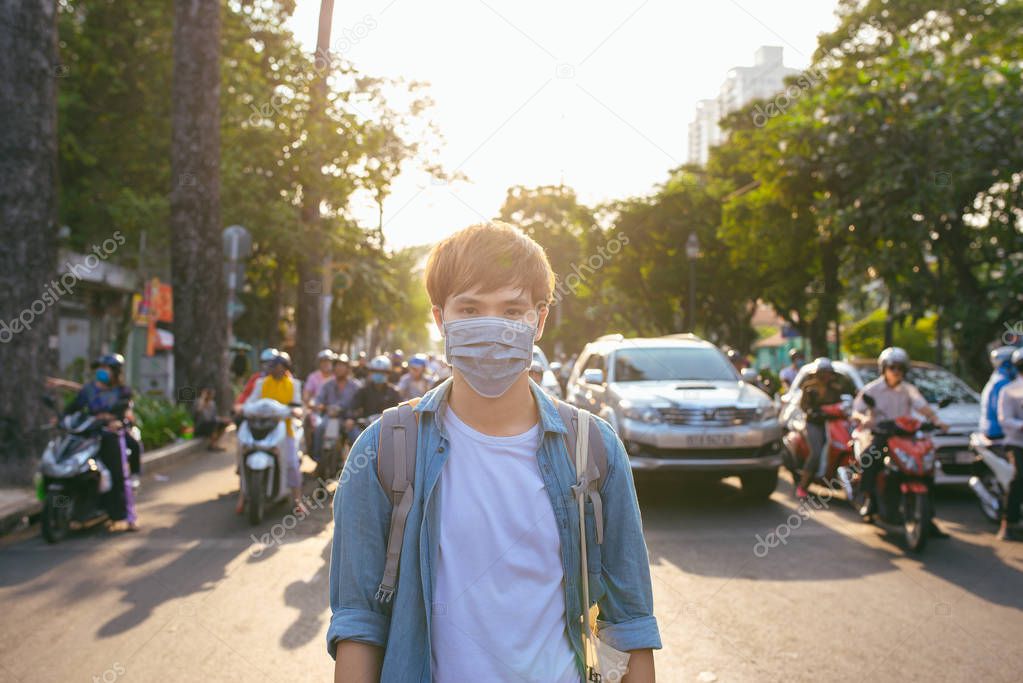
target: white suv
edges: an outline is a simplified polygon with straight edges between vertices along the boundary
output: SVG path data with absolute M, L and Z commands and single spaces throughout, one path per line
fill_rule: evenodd
M 682 471 L 722 477 L 739 475 L 744 493 L 753 498 L 768 498 L 776 486 L 782 450 L 782 431 L 773 402 L 760 388 L 743 381 L 717 346 L 692 335 L 627 339 L 619 335 L 608 335 L 588 344 L 580 355 L 568 380 L 567 401 L 589 410 L 609 422 L 625 444 L 634 471 Z

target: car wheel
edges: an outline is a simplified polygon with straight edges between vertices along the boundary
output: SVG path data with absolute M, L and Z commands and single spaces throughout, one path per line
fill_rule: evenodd
M 764 501 L 768 499 L 774 491 L 777 485 L 778 479 L 778 471 L 776 470 L 749 472 L 740 475 L 743 495 L 751 500 L 760 501 Z

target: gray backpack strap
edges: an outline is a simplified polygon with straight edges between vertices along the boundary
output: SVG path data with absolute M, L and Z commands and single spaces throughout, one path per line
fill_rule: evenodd
M 600 495 L 600 489 L 607 475 L 607 454 L 597 421 L 591 419 L 588 441 L 588 465 L 586 476 L 576 483 L 585 488 L 593 505 L 598 546 L 603 540 L 603 524 L 602 501 Z M 575 456 L 578 428 L 578 417 L 579 409 L 560 400 L 556 400 L 557 409 L 567 429 L 566 440 L 566 450 L 574 471 L 575 467 Z
M 391 523 L 388 537 L 384 573 L 375 598 L 381 602 L 389 602 L 393 597 L 397 581 L 401 550 L 406 522 L 414 497 L 414 487 L 418 429 L 418 419 L 413 409 L 418 400 L 400 404 L 396 407 L 385 410 L 381 417 L 380 436 L 377 457 L 377 474 L 381 485 L 392 503 Z

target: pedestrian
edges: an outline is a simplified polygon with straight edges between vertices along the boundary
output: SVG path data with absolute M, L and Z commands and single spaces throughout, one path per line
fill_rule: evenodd
M 1005 435 L 1005 452 L 1007 459 L 1015 466 L 1015 473 L 1006 493 L 998 536 L 999 540 L 1019 540 L 1020 507 L 1023 502 L 1023 477 L 1020 472 L 1023 467 L 1023 349 L 1016 349 L 1011 356 L 1011 362 L 1018 376 L 1003 388 L 998 397 L 997 410 L 997 419 Z
M 417 428 L 388 431 L 388 443 L 412 440 L 415 477 L 396 505 L 390 478 L 383 485 L 376 465 L 394 464 L 399 449 L 381 446 L 382 419 L 366 430 L 352 448 L 334 500 L 334 534 L 330 567 L 330 623 L 327 634 L 328 652 L 336 658 L 335 682 L 432 680 L 437 683 L 600 680 L 583 652 L 584 620 L 596 602 L 602 643 L 630 653 L 629 682 L 654 682 L 653 649 L 662 646 L 653 609 L 648 557 L 628 457 L 608 423 L 595 419 L 586 438 L 606 455 L 602 485 L 593 487 L 584 518 L 587 532 L 581 539 L 578 509 L 585 495 L 572 488 L 578 474 L 565 442 L 576 423 L 562 420 L 562 407 L 527 380 L 534 344 L 542 335 L 555 280 L 542 246 L 507 224 L 491 222 L 464 229 L 433 247 L 424 274 L 435 320 L 454 374 L 415 404 Z M 399 533 L 398 543 L 389 543 L 388 533 Z M 585 586 L 600 587 L 591 595 Z M 582 575 L 582 557 L 589 571 Z
M 226 450 L 217 443 L 232 420 L 217 414 L 217 407 L 215 399 L 215 390 L 211 387 L 203 387 L 200 392 L 195 404 L 193 415 L 194 427 L 194 436 L 209 439 L 207 450 L 215 452 L 220 452 Z

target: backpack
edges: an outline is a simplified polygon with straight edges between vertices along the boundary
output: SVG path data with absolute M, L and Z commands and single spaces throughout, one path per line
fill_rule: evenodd
M 415 475 L 417 453 L 418 417 L 414 410 L 420 399 L 416 398 L 382 412 L 377 457 L 377 477 L 392 505 L 390 528 L 386 549 L 385 569 L 374 599 L 384 603 L 391 601 L 395 590 L 406 520 L 414 498 L 413 484 Z M 589 424 L 590 433 L 587 441 L 589 454 L 587 473 L 572 488 L 576 493 L 583 488 L 593 505 L 596 535 L 598 546 L 603 542 L 603 524 L 602 503 L 599 492 L 607 473 L 607 455 L 597 421 L 590 419 Z M 567 428 L 565 438 L 566 452 L 574 472 L 579 409 L 555 398 L 558 412 Z

